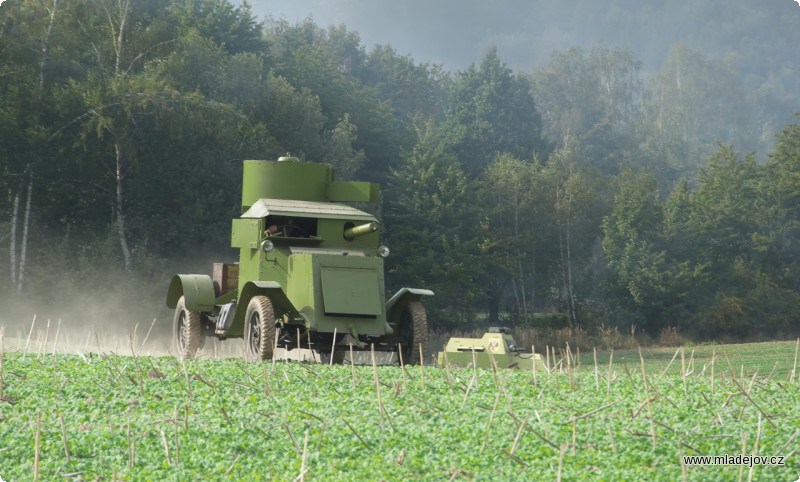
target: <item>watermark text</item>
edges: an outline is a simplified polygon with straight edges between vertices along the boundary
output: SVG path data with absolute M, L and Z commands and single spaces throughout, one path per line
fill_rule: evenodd
M 701 465 L 744 465 L 750 467 L 758 465 L 770 466 L 771 465 L 785 465 L 785 456 L 771 456 L 749 455 L 738 454 L 740 455 L 693 456 L 682 456 L 683 464 L 688 466 Z

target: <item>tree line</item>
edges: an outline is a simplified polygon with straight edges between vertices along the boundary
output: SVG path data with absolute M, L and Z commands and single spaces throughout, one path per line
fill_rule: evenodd
M 77 298 L 87 305 L 120 295 L 117 311 L 131 311 L 143 304 L 160 305 L 170 272 L 206 272 L 208 259 L 235 259 L 229 247 L 230 219 L 238 214 L 242 159 L 273 159 L 288 152 L 307 161 L 333 164 L 339 178 L 377 181 L 384 185 L 382 204 L 375 207 L 386 226 L 385 241 L 394 253 L 387 261 L 387 287 L 420 286 L 437 292 L 428 307 L 432 324 L 449 328 L 491 323 L 637 327 L 656 333 L 671 326 L 699 337 L 789 334 L 798 328 L 800 203 L 800 125 L 785 125 L 776 139 L 764 140 L 763 91 L 749 91 L 734 64 L 677 43 L 658 74 L 644 80 L 640 62 L 627 50 L 600 47 L 554 52 L 547 65 L 529 72 L 514 72 L 492 48 L 465 70 L 454 72 L 399 54 L 388 44 L 366 50 L 357 34 L 342 26 L 320 27 L 312 21 L 257 20 L 246 3 L 237 7 L 226 0 L 9 0 L 0 7 L 0 244 L 8 246 L 6 262 L 0 263 L 0 281 L 5 302 L 59 306 Z

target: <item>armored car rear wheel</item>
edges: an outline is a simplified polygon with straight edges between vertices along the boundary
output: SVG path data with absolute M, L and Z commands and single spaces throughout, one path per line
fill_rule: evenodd
M 420 301 L 408 301 L 404 307 L 401 316 L 398 327 L 398 342 L 400 346 L 403 362 L 410 365 L 415 365 L 425 362 L 421 358 L 420 352 L 426 353 L 428 332 L 426 310 Z
M 260 295 L 252 297 L 248 305 L 245 317 L 245 331 L 246 355 L 249 360 L 264 360 L 272 358 L 274 353 L 275 337 L 275 313 L 271 301 L 267 296 Z
M 180 358 L 194 358 L 203 343 L 202 326 L 202 316 L 200 312 L 187 309 L 184 298 L 182 295 L 177 302 L 173 323 L 173 347 Z

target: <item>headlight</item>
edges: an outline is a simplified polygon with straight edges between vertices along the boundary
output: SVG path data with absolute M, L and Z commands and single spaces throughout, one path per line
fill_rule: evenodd
M 388 257 L 390 253 L 390 249 L 386 246 L 385 245 L 381 245 L 378 249 L 378 255 L 383 258 L 384 258 Z
M 261 245 L 262 249 L 265 253 L 269 253 L 270 252 L 274 249 L 274 245 L 272 241 L 268 240 L 264 240 Z

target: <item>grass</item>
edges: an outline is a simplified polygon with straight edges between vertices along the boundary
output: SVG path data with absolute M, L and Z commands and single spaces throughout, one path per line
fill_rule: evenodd
M 719 376 L 729 372 L 732 366 L 738 376 L 767 375 L 781 379 L 789 377 L 793 369 L 799 369 L 794 364 L 794 358 L 798 348 L 798 341 L 783 341 L 779 342 L 746 343 L 740 344 L 686 346 L 679 348 L 673 347 L 641 348 L 647 371 L 662 371 L 668 368 L 668 373 L 681 374 L 681 350 L 683 353 L 684 365 L 691 362 L 693 370 L 709 370 L 713 359 L 715 366 L 715 373 Z M 615 363 L 640 364 L 638 349 L 613 350 L 613 355 Z M 611 350 L 598 351 L 597 358 L 599 364 L 607 364 L 611 357 Z M 585 367 L 594 364 L 593 353 L 582 352 L 580 362 Z

